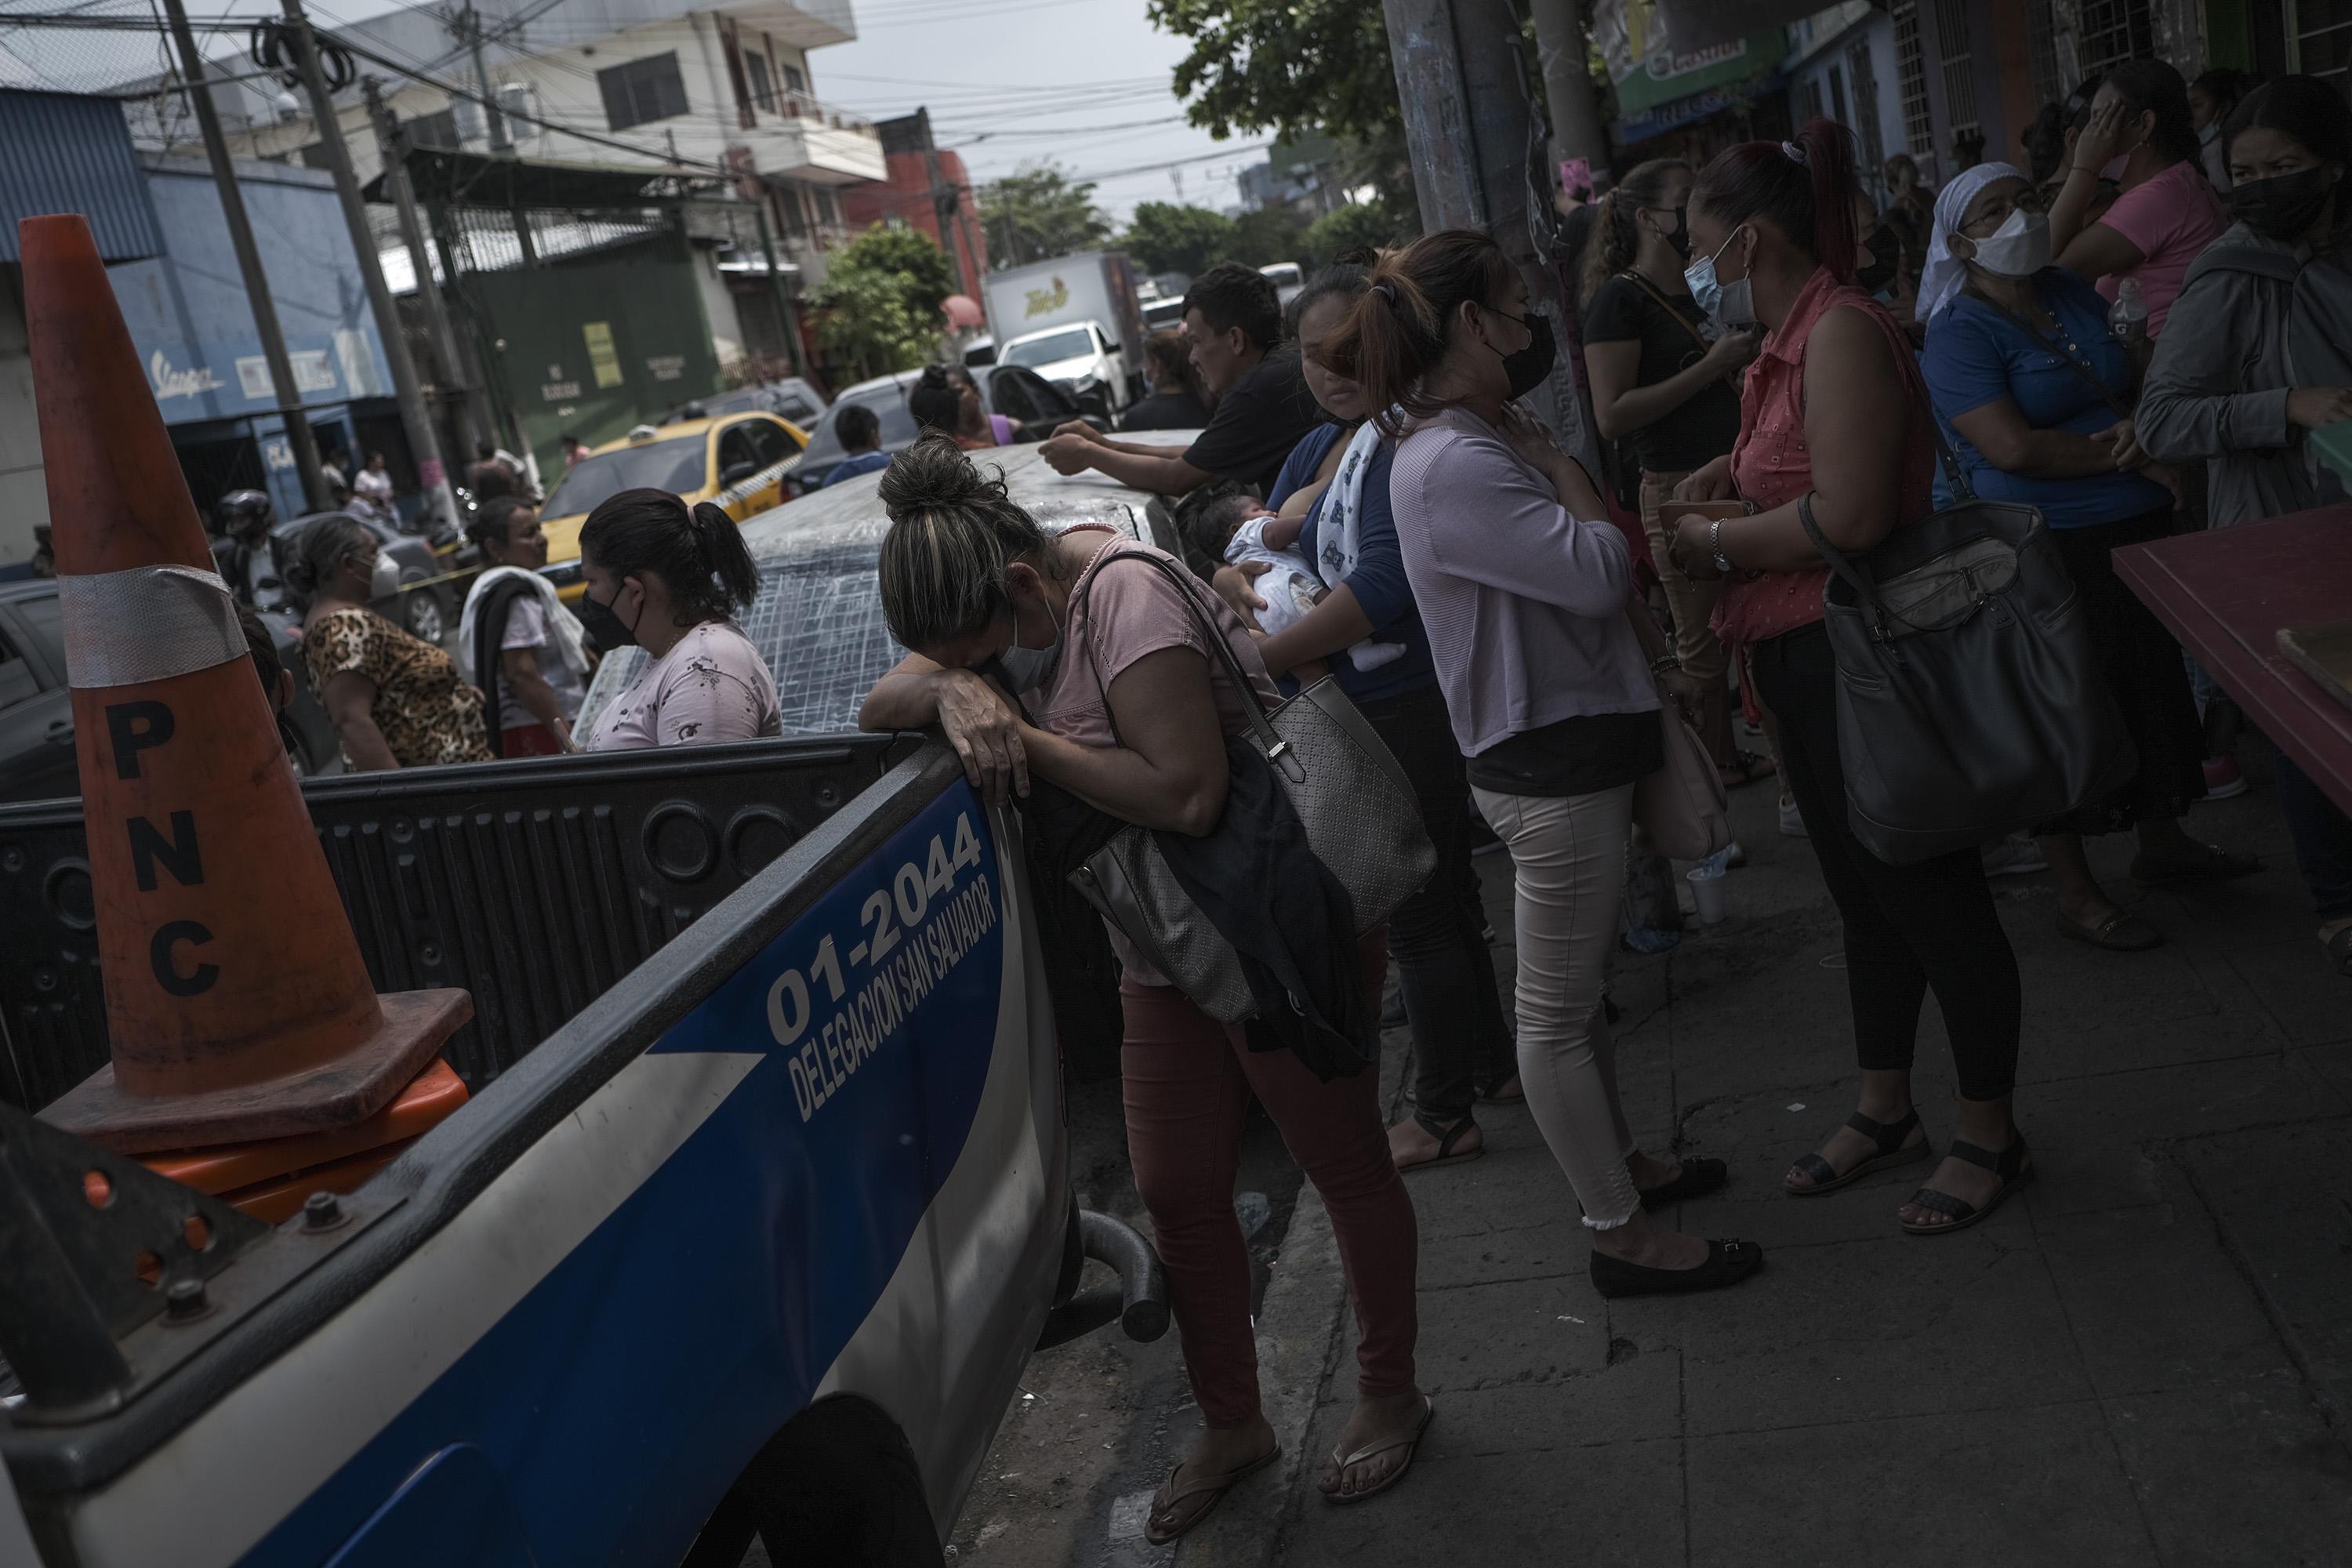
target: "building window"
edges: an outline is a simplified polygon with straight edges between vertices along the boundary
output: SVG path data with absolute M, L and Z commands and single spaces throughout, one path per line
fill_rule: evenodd
M 1817 78 L 1809 78 L 1801 84 L 1800 92 L 1799 121 L 1801 124 L 1814 119 L 1824 117 L 1824 104 L 1821 83 Z
M 775 108 L 773 84 L 768 58 L 762 54 L 746 52 L 743 57 L 753 100 L 759 110 L 772 112 Z
M 2082 79 L 2091 79 L 2130 59 L 2152 58 L 2156 52 L 2155 28 L 2148 0 L 2080 0 L 2077 26 L 2077 61 Z
M 604 69 L 596 72 L 610 129 L 616 132 L 684 114 L 688 107 L 677 55 L 674 51 Z
M 2041 103 L 2062 103 L 2070 86 L 2063 78 L 2059 67 L 2052 0 L 2025 0 L 2029 55 L 2035 95 Z
M 1885 155 L 1877 87 L 1869 39 L 1865 37 L 1850 44 L 1847 53 L 1847 68 L 1851 82 L 1861 160 L 1865 181 L 1874 185 L 1881 177 Z
M 1949 130 L 1955 140 L 1979 131 L 1968 0 L 1936 0 L 1943 78 Z
M 815 192 L 815 201 L 818 214 L 822 222 L 829 226 L 837 226 L 840 221 L 838 211 L 834 196 L 830 190 L 819 186 Z
M 2294 12 L 2296 33 L 2296 70 L 2331 82 L 2341 93 L 2352 81 L 2352 0 L 2297 0 Z
M 1890 10 L 1894 26 L 1898 70 L 1898 89 L 1907 149 L 1913 155 L 1932 156 L 1934 135 L 1917 18 L 1917 0 L 1895 0 Z
M 452 108 L 412 119 L 406 122 L 407 134 L 412 144 L 417 147 L 457 151 L 462 145 L 455 111 Z
M 789 63 L 783 63 L 782 68 L 785 86 L 788 90 L 796 93 L 802 93 L 807 91 L 805 79 L 800 68 Z

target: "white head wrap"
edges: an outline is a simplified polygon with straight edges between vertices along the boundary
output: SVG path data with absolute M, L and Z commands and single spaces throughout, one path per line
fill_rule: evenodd
M 2026 172 L 2005 163 L 1982 163 L 1956 175 L 1940 189 L 1934 208 L 1933 230 L 1916 300 L 1916 319 L 1925 324 L 1960 290 L 1966 277 L 1965 264 L 1952 254 L 1949 242 L 1976 195 L 1988 184 L 2003 177 L 2031 181 Z

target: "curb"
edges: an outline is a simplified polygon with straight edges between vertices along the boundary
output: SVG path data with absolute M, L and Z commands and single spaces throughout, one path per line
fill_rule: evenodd
M 1346 1305 L 1344 1279 L 1334 1231 L 1320 1194 L 1309 1181 L 1304 1184 L 1255 1327 L 1263 1412 L 1282 1442 L 1282 1457 L 1265 1475 L 1236 1489 L 1211 1518 L 1179 1541 L 1172 1562 L 1179 1568 L 1266 1568 L 1275 1562 L 1282 1528 L 1310 1458 L 1306 1445 Z

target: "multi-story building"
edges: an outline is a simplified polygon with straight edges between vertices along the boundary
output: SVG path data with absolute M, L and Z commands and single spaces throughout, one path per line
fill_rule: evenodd
M 466 8 L 420 5 L 330 30 L 357 52 L 357 74 L 379 78 L 387 105 L 419 145 L 604 166 L 733 171 L 735 195 L 763 206 L 797 289 L 821 283 L 825 251 L 845 237 L 840 192 L 888 175 L 881 138 L 874 124 L 822 99 L 811 53 L 856 36 L 851 0 L 729 0 L 695 9 L 664 0 L 480 0 Z M 320 142 L 304 100 L 239 59 L 221 63 L 229 80 L 213 89 L 236 153 L 317 166 Z M 729 309 L 734 294 L 765 291 L 764 263 L 723 224 L 698 235 L 713 335 L 724 350 L 754 337 Z M 359 85 L 338 93 L 339 118 L 362 184 L 379 173 L 380 153 Z M 194 119 L 168 96 L 133 121 L 142 144 L 194 149 Z M 563 236 L 541 234 L 540 254 L 562 253 Z
M 978 213 L 973 184 L 959 153 L 937 146 L 927 109 L 877 123 L 889 170 L 885 184 L 845 186 L 838 194 L 843 216 L 853 232 L 884 222 L 901 222 L 927 235 L 947 253 L 957 291 L 977 298 L 988 267 L 984 231 Z

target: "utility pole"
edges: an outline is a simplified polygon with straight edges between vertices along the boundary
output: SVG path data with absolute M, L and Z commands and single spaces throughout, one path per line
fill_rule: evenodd
M 287 35 L 310 101 L 323 154 L 334 180 L 371 306 L 383 342 L 407 440 L 419 464 L 421 482 L 428 494 L 428 506 L 454 525 L 458 518 L 436 435 L 395 307 L 386 283 L 336 109 L 318 57 L 316 36 L 299 0 L 281 0 Z
M 457 16 L 455 26 L 462 40 L 468 45 L 477 89 L 485 111 L 488 144 L 492 153 L 507 151 L 510 144 L 502 113 L 491 87 L 485 62 L 483 34 L 478 11 L 469 4 Z
M 461 349 L 433 278 L 432 266 L 405 161 L 407 135 L 383 101 L 380 79 L 369 75 L 362 83 L 384 173 L 385 187 L 394 199 L 404 244 L 411 256 L 420 300 L 435 348 L 453 382 L 465 393 L 469 441 L 478 441 L 492 435 L 494 428 L 481 396 L 478 378 Z
M 294 456 L 307 505 L 311 510 L 324 510 L 335 504 L 322 478 L 320 456 L 308 419 L 216 110 L 210 95 L 205 68 L 182 0 L 163 0 L 189 92 L 273 384 L 278 407 Z
M 1577 341 L 1551 246 L 1550 180 L 1535 165 L 1531 144 L 1535 120 L 1527 88 L 1516 16 L 1508 0 L 1383 0 L 1383 8 L 1423 230 L 1470 228 L 1489 232 L 1521 270 L 1534 305 L 1555 321 L 1554 338 L 1565 346 Z M 1568 450 L 1595 470 L 1598 456 L 1574 373 L 1573 353 L 1561 353 L 1549 381 L 1528 399 Z
M 1600 120 L 1598 106 L 1588 68 L 1588 46 L 1583 16 L 1586 0 L 1530 0 L 1552 132 L 1550 159 L 1554 172 L 1562 161 L 1584 156 L 1596 176 L 1609 169 L 1609 144 Z
M 955 293 L 970 295 L 975 291 L 967 282 L 961 251 L 951 224 L 961 214 L 961 194 L 953 187 L 944 185 L 939 153 L 935 145 L 925 148 L 931 205 L 941 247 L 946 251 Z
M 767 193 L 763 189 L 761 201 L 755 205 L 761 245 L 784 346 L 785 360 L 793 375 L 805 374 L 798 322 L 783 280 L 767 209 Z

